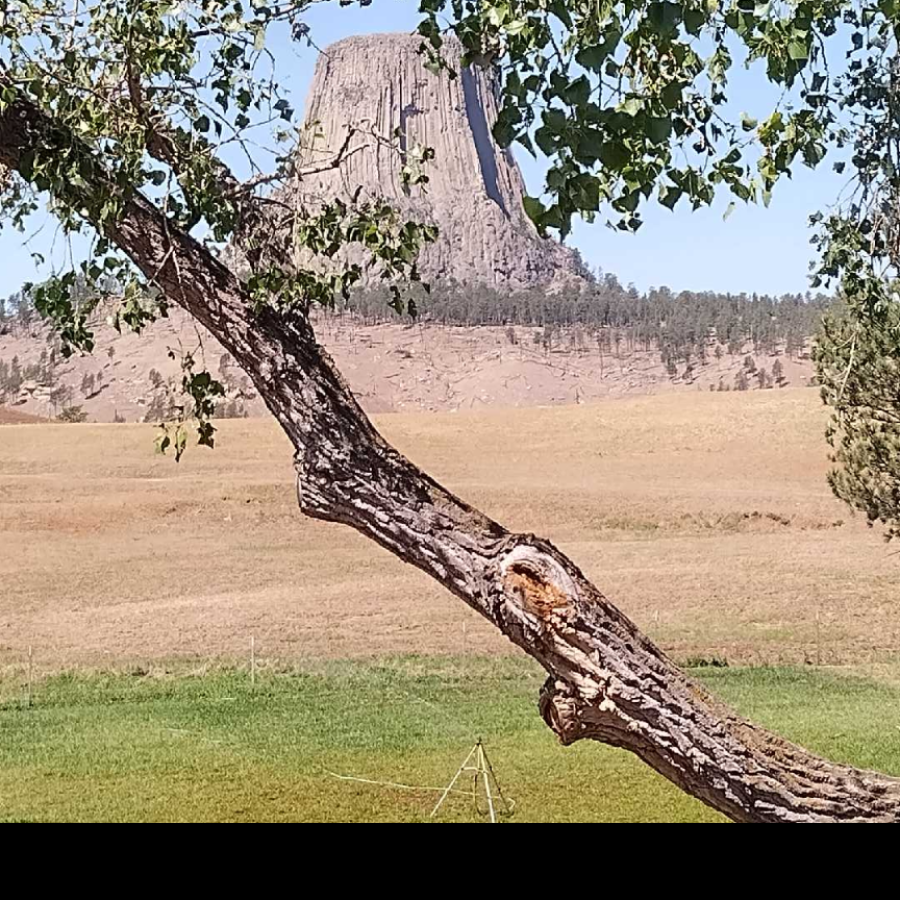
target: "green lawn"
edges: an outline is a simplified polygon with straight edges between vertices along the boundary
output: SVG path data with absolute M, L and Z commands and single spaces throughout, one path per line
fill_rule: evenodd
M 437 795 L 428 791 L 406 791 L 339 780 L 329 772 L 428 787 L 446 784 L 477 737 L 483 737 L 503 788 L 516 804 L 512 821 L 716 821 L 719 816 L 686 797 L 629 755 L 590 742 L 562 749 L 537 716 L 535 701 L 543 677 L 530 663 L 514 659 L 403 658 L 364 663 L 330 663 L 291 672 L 261 672 L 254 689 L 245 671 L 226 670 L 203 674 L 58 676 L 37 684 L 31 710 L 15 698 L 19 686 L 1 683 L 0 730 L 0 820 L 24 821 L 67 820 L 283 820 L 425 821 Z M 802 670 L 702 669 L 696 675 L 741 712 L 829 756 L 900 775 L 900 691 L 877 683 Z M 478 820 L 469 799 L 456 795 L 439 818 L 445 821 Z

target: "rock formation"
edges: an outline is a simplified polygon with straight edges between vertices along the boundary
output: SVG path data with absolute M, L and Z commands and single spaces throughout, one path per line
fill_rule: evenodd
M 409 34 L 382 34 L 346 38 L 328 47 L 319 57 L 308 100 L 305 121 L 309 133 L 318 132 L 322 136 L 303 152 L 304 166 L 333 156 L 346 138 L 348 125 L 360 130 L 352 144 L 365 146 L 349 155 L 339 169 L 308 176 L 292 191 L 304 206 L 339 197 L 348 200 L 361 185 L 363 197 L 384 197 L 407 217 L 439 226 L 439 242 L 424 249 L 419 265 L 425 278 L 516 289 L 581 281 L 587 275 L 577 253 L 552 240 L 541 238 L 523 210 L 524 179 L 510 151 L 499 149 L 490 133 L 498 111 L 493 72 L 482 67 L 458 68 L 458 78 L 428 72 L 418 51 L 422 38 Z M 401 156 L 417 147 L 433 147 L 436 158 L 426 168 L 430 180 L 425 190 L 415 187 L 405 189 L 400 176 Z M 458 64 L 462 45 L 451 39 L 442 51 L 451 64 Z M 393 147 L 374 136 L 392 139 Z

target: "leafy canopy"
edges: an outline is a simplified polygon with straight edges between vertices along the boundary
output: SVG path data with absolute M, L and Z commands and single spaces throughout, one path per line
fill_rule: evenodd
M 249 265 L 248 287 L 255 304 L 283 307 L 332 303 L 336 294 L 345 294 L 361 275 L 360 263 L 338 266 L 331 261 L 337 249 L 353 244 L 392 281 L 392 303 L 399 311 L 407 307 L 396 280 L 418 280 L 415 261 L 420 246 L 436 236 L 430 226 L 403 221 L 381 197 L 358 197 L 352 208 L 338 201 L 309 210 L 287 202 L 277 190 L 320 168 L 334 167 L 369 140 L 400 147 L 395 135 L 359 134 L 350 128 L 339 150 L 326 156 L 317 130 L 294 127 L 294 108 L 279 82 L 275 58 L 266 45 L 277 30 L 284 40 L 309 41 L 302 15 L 311 2 L 166 2 L 162 0 L 11 0 L 0 4 L 0 114 L 24 97 L 56 124 L 4 179 L 0 209 L 6 222 L 24 230 L 30 214 L 48 201 L 64 236 L 86 230 L 92 237 L 89 253 L 37 286 L 28 285 L 38 311 L 57 327 L 65 355 L 93 350 L 92 320 L 101 305 L 109 305 L 112 324 L 138 331 L 167 311 L 167 300 L 150 278 L 143 277 L 109 238 L 133 194 L 143 191 L 165 215 L 170 229 L 190 232 L 217 247 L 230 240 L 239 246 Z M 200 442 L 212 445 L 214 431 L 206 415 L 221 387 L 187 355 L 183 361 L 189 416 L 200 421 Z M 427 181 L 414 160 L 401 160 L 405 183 Z M 184 448 L 181 421 L 172 440 L 164 434 L 159 446 Z M 297 162 L 304 154 L 317 160 L 304 170 Z M 240 181 L 233 172 L 240 168 L 249 176 Z
M 528 208 L 539 227 L 568 233 L 573 215 L 591 216 L 610 207 L 620 228 L 633 230 L 641 226 L 641 206 L 652 197 L 671 209 L 683 198 L 695 208 L 710 203 L 720 187 L 742 201 L 767 201 L 775 184 L 798 160 L 813 167 L 824 158 L 828 145 L 845 141 L 840 114 L 840 85 L 829 69 L 826 43 L 833 38 L 855 51 L 863 48 L 877 13 L 845 1 L 756 3 L 752 0 L 621 1 L 531 0 L 474 3 L 460 0 L 422 0 L 427 17 L 420 29 L 435 52 L 442 45 L 441 20 L 449 12 L 470 59 L 496 61 L 503 73 L 503 105 L 494 134 L 502 145 L 518 142 L 531 152 L 538 148 L 551 160 L 546 184 L 549 202 L 532 199 Z M 737 63 L 755 64 L 760 76 L 784 92 L 761 122 L 729 105 L 729 76 Z

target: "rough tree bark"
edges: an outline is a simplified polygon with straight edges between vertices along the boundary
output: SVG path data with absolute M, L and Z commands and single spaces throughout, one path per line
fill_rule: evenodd
M 439 485 L 380 438 L 325 351 L 317 343 L 309 320 L 300 312 L 254 311 L 239 278 L 191 237 L 170 227 L 152 203 L 135 193 L 108 235 L 165 293 L 213 333 L 247 373 L 295 447 L 299 504 L 306 515 L 352 526 L 405 561 L 421 568 L 487 619 L 542 665 L 549 675 L 538 701 L 541 715 L 565 745 L 586 737 L 630 750 L 678 786 L 734 820 L 748 822 L 900 822 L 900 779 L 829 762 L 736 716 L 685 675 L 552 544 L 530 534 L 513 534 Z M 15 171 L 28 148 L 52 138 L 56 126 L 25 101 L 15 101 L 0 116 L 0 162 Z

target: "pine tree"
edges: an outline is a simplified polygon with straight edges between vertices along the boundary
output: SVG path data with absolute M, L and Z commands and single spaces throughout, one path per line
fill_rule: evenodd
M 67 384 L 62 384 L 50 392 L 49 400 L 55 416 L 60 409 L 64 409 L 71 403 L 72 395 L 71 389 Z
M 798 348 L 796 336 L 794 330 L 792 329 L 788 331 L 785 344 L 785 353 L 789 359 L 793 359 L 796 353 Z
M 783 366 L 780 360 L 777 358 L 772 367 L 772 377 L 775 383 L 778 387 L 782 387 L 786 383 Z
M 15 396 L 20 390 L 24 380 L 19 359 L 16 354 L 11 361 L 7 382 L 7 386 L 10 393 Z

